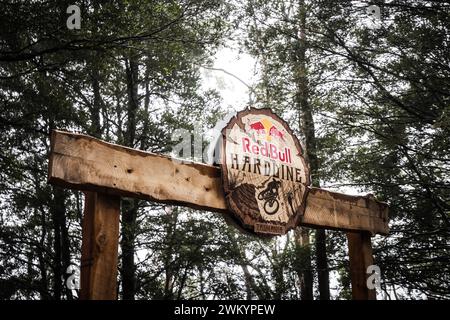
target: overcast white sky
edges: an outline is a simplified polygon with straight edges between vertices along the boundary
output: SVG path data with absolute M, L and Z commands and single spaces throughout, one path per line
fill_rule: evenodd
M 203 85 L 206 89 L 216 89 L 221 95 L 223 99 L 223 103 L 222 105 L 225 110 L 231 108 L 237 111 L 241 110 L 245 107 L 249 100 L 249 90 L 243 83 L 232 76 L 224 72 L 218 70 L 202 69 Z M 252 85 L 256 79 L 254 75 L 255 64 L 256 62 L 250 55 L 243 53 L 239 54 L 238 50 L 227 48 L 222 48 L 216 54 L 213 68 L 218 69 L 222 69 L 232 74 L 240 79 L 248 85 Z

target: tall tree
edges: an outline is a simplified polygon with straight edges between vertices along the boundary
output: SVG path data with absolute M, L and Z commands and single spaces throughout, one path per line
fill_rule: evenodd
M 318 169 L 317 144 L 313 113 L 315 98 L 314 91 L 315 81 L 310 74 L 310 70 L 316 70 L 317 66 L 310 66 L 315 61 L 310 57 L 321 53 L 312 52 L 310 42 L 314 40 L 314 33 L 308 34 L 309 27 L 306 19 L 317 19 L 311 15 L 314 4 L 303 1 L 298 2 L 276 1 L 249 1 L 247 7 L 249 38 L 246 43 L 250 53 L 261 60 L 262 72 L 260 90 L 259 105 L 272 107 L 282 113 L 288 113 L 294 110 L 298 121 L 295 127 L 299 127 L 304 140 L 312 178 L 312 184 L 320 188 L 320 180 Z M 326 300 L 330 298 L 328 268 L 326 250 L 326 241 L 325 230 L 314 230 L 315 240 L 316 265 L 318 270 L 319 298 Z M 302 271 L 309 274 L 300 275 L 304 293 L 303 299 L 313 299 L 313 279 L 312 272 L 309 267 Z M 309 247 L 309 236 L 310 230 L 300 227 L 297 243 Z M 299 250 L 303 254 L 309 254 L 310 250 Z M 308 261 L 308 258 L 300 260 Z M 307 40 L 307 35 L 311 38 Z

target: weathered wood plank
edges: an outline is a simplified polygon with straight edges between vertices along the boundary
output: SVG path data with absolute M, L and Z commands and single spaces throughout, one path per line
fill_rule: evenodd
M 222 186 L 220 169 L 218 167 L 185 161 L 181 163 L 169 157 L 128 148 L 112 144 L 84 135 L 58 131 L 52 133 L 52 148 L 49 167 L 49 183 L 80 190 L 87 190 L 180 205 L 227 214 L 227 209 Z M 349 230 L 365 230 L 371 232 L 384 234 L 388 233 L 387 216 L 387 205 L 369 197 L 355 197 L 315 188 L 311 188 L 307 198 L 305 213 L 301 220 L 302 225 Z
M 373 233 L 388 234 L 389 230 L 388 225 L 388 208 L 387 204 L 376 201 L 373 197 L 367 196 L 352 196 L 317 188 L 311 188 L 308 194 L 307 198 L 305 214 L 302 220 L 303 224 L 313 226 L 324 226 L 334 229 L 361 230 L 369 231 Z
M 369 289 L 367 286 L 367 280 L 368 276 L 367 271 L 368 266 L 373 265 L 373 259 L 370 234 L 367 232 L 347 232 L 351 280 L 352 286 L 352 296 L 353 300 L 376 300 L 376 293 L 375 289 Z
M 226 212 L 226 206 L 220 181 L 220 171 L 215 167 L 202 164 L 185 162 L 186 163 L 175 162 L 172 158 L 112 144 L 84 135 L 58 131 L 54 131 L 52 135 L 52 149 L 49 168 L 49 182 L 55 184 L 80 190 L 88 190 L 161 202 L 180 204 L 196 208 L 222 212 Z
M 82 249 L 80 283 L 80 299 L 85 300 L 116 300 L 116 296 L 118 253 L 119 225 L 120 211 L 120 197 L 93 192 L 85 192 L 85 207 L 83 219 L 82 234 Z

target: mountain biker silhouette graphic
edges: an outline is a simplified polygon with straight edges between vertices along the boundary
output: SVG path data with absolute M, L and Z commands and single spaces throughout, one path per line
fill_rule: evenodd
M 265 200 L 263 207 L 266 214 L 271 215 L 275 214 L 278 210 L 279 209 L 278 194 L 278 190 L 281 186 L 281 182 L 274 179 L 274 180 L 270 181 L 265 189 L 258 194 L 258 199 L 261 200 Z

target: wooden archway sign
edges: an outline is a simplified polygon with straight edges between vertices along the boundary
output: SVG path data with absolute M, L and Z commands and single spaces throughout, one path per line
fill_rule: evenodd
M 222 130 L 220 162 L 226 203 L 232 215 L 241 227 L 258 236 L 282 235 L 299 225 L 306 206 L 306 198 L 309 190 L 310 182 L 309 167 L 304 156 L 303 148 L 295 135 L 286 123 L 269 109 L 259 109 L 249 108 L 237 113 Z
M 80 299 L 116 299 L 117 265 L 120 207 L 120 197 L 132 197 L 146 200 L 190 207 L 230 215 L 223 192 L 220 168 L 199 163 L 173 161 L 170 157 L 146 152 L 109 143 L 85 135 L 55 130 L 51 136 L 51 148 L 48 178 L 49 183 L 67 188 L 85 191 L 86 195 L 82 234 L 81 283 Z M 375 299 L 375 291 L 366 287 L 367 267 L 373 263 L 370 235 L 388 233 L 388 206 L 369 196 L 351 196 L 316 188 L 309 188 L 304 212 L 298 224 L 305 226 L 325 228 L 346 231 L 349 245 L 350 265 L 353 299 Z

